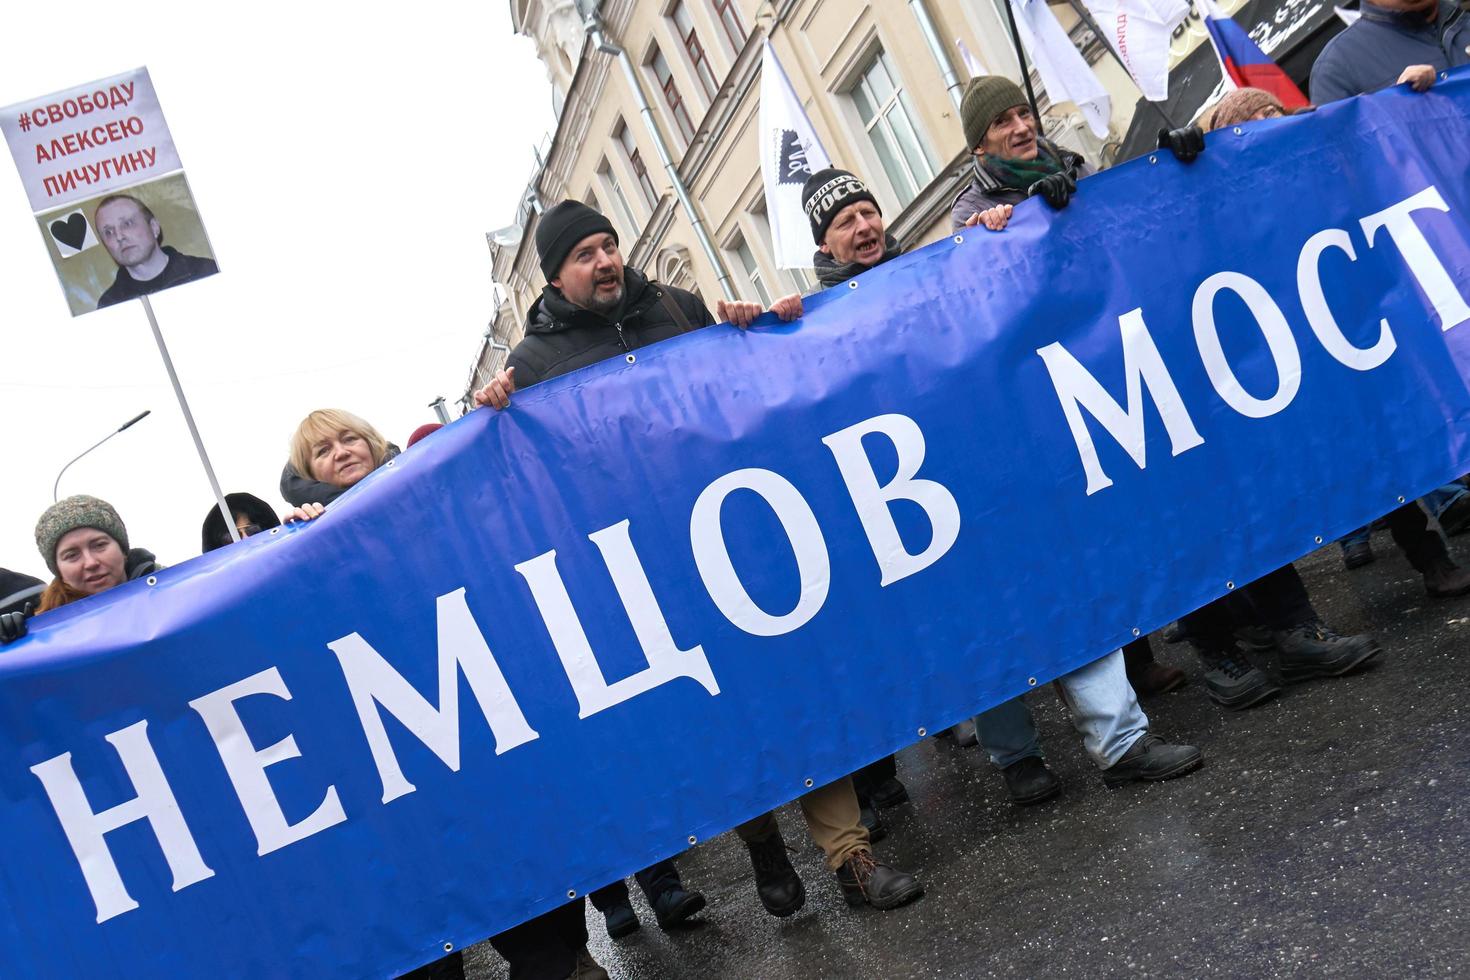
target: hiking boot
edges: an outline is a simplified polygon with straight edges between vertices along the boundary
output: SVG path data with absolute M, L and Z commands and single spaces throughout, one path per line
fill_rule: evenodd
M 1465 494 L 1456 499 L 1439 515 L 1437 519 L 1442 529 L 1447 536 L 1456 536 L 1470 530 L 1470 494 Z
M 638 930 L 641 924 L 635 912 L 630 903 L 625 901 L 612 906 L 604 912 L 606 928 L 609 938 L 616 939 L 622 938 Z
M 704 895 L 696 890 L 687 890 L 681 887 L 672 887 L 659 894 L 652 903 L 658 925 L 666 931 L 682 923 L 704 909 L 707 903 Z
M 769 913 L 778 917 L 790 916 L 802 907 L 806 898 L 803 884 L 789 860 L 783 838 L 778 832 L 765 841 L 747 842 L 755 875 L 757 891 L 762 904 Z
M 610 980 L 609 975 L 606 970 L 597 963 L 585 946 L 577 954 L 572 973 L 568 976 L 567 980 Z
M 1199 767 L 1203 762 L 1201 750 L 1192 746 L 1168 744 L 1159 736 L 1146 731 L 1119 760 L 1102 772 L 1104 784 L 1112 788 L 1132 781 L 1161 781 L 1181 776 Z
M 1381 648 L 1372 637 L 1365 635 L 1345 637 L 1339 635 L 1319 621 L 1310 621 L 1293 628 L 1275 633 L 1279 673 L 1286 683 L 1295 683 L 1318 677 L 1340 677 L 1364 666 L 1381 652 Z
M 1280 693 L 1281 688 L 1236 650 L 1214 653 L 1198 650 L 1199 655 L 1206 668 L 1203 678 L 1209 695 L 1217 703 L 1231 710 L 1243 710 L 1258 704 Z
M 1435 560 L 1429 569 L 1422 574 L 1427 592 L 1431 597 L 1445 598 L 1463 595 L 1470 592 L 1470 571 L 1456 564 L 1447 556 Z
M 874 806 L 880 809 L 891 808 L 908 802 L 910 798 L 905 785 L 895 777 L 890 777 L 879 783 L 871 792 L 871 800 Z
M 855 907 L 866 903 L 879 910 L 895 909 L 921 896 L 925 889 L 914 876 L 877 862 L 869 851 L 864 850 L 853 853 L 835 873 L 848 905 Z
M 1351 543 L 1343 548 L 1343 559 L 1345 567 L 1350 570 L 1364 566 L 1375 561 L 1376 557 L 1372 549 L 1371 542 L 1365 540 Z
M 860 821 L 867 832 L 870 843 L 877 842 L 887 837 L 887 828 L 872 801 L 869 797 L 859 795 L 858 799 L 860 810 Z
M 1062 783 L 1039 756 L 1028 756 L 1000 770 L 1010 797 L 1015 804 L 1023 806 L 1035 804 L 1055 796 L 1061 791 Z
M 1130 677 L 1130 682 L 1137 696 L 1141 698 L 1155 696 L 1172 691 L 1184 685 L 1187 679 L 1185 674 L 1181 669 L 1155 661 L 1150 663 Z

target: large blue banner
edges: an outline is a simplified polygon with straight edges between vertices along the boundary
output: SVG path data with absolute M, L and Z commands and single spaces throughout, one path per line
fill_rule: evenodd
M 1064 213 L 1028 203 L 1000 235 L 976 229 L 902 258 L 812 300 L 797 324 L 703 330 L 518 394 L 508 412 L 477 411 L 377 471 L 312 524 L 251 539 L 35 620 L 31 636 L 0 654 L 0 893 L 0 976 L 89 976 L 388 976 L 484 937 L 711 836 L 944 726 L 1071 670 L 1470 469 L 1470 79 L 1461 74 L 1422 96 L 1396 91 L 1214 135 L 1197 164 L 1148 158 L 1086 180 Z

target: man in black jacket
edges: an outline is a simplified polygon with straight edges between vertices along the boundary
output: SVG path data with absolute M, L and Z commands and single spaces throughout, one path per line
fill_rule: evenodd
M 580 202 L 568 199 L 544 213 L 536 231 L 536 246 L 548 284 L 529 312 L 525 336 L 507 357 L 507 367 L 474 395 L 477 404 L 506 409 L 513 391 L 715 322 L 702 301 L 690 292 L 649 281 L 641 272 L 624 267 L 616 232 L 606 217 Z M 800 801 L 811 835 L 824 852 L 849 904 L 890 910 L 921 896 L 924 888 L 915 877 L 875 861 L 850 777 L 807 792 Z M 805 903 L 805 888 L 791 864 L 774 814 L 765 814 L 735 828 L 750 850 L 759 897 L 771 915 L 792 915 Z M 718 318 L 745 328 L 762 312 L 758 303 L 721 301 L 717 307 Z M 800 302 L 781 303 L 775 311 L 788 321 L 801 314 Z

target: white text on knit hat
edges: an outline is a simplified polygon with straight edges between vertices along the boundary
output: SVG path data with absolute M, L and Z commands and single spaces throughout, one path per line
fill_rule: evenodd
M 867 187 L 853 175 L 841 175 L 830 180 L 817 189 L 808 199 L 805 204 L 805 210 L 811 220 L 817 221 L 819 215 L 827 212 L 840 205 L 842 201 L 855 194 L 867 194 Z

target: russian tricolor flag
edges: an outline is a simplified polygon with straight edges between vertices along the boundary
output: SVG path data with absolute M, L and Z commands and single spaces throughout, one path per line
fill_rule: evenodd
M 1203 15 L 1203 21 L 1224 71 L 1236 86 L 1258 88 L 1274 94 L 1287 109 L 1306 107 L 1311 104 L 1288 75 L 1254 43 L 1238 23 L 1223 11 L 1211 0 L 1193 0 Z

